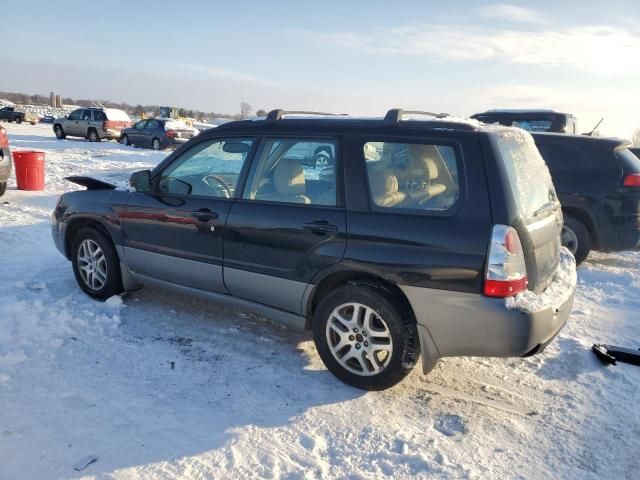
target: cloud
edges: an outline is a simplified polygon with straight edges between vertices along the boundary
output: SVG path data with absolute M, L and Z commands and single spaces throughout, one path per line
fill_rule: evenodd
M 504 20 L 512 22 L 529 23 L 538 23 L 543 21 L 544 19 L 540 13 L 534 10 L 513 5 L 499 3 L 501 4 L 492 4 L 479 8 L 479 13 L 483 18 L 492 19 Z
M 190 70 L 195 73 L 199 73 L 211 77 L 233 80 L 267 86 L 272 86 L 276 83 L 266 79 L 230 70 L 214 68 L 203 65 L 184 63 L 171 63 L 170 65 L 175 68 L 183 70 Z
M 349 32 L 332 32 L 296 31 L 300 38 L 338 48 L 355 50 L 372 55 L 428 57 L 432 59 L 448 61 L 495 61 L 519 64 L 558 67 L 568 67 L 608 76 L 628 76 L 640 74 L 640 32 L 607 26 L 581 26 L 552 31 L 528 31 L 456 25 L 442 25 L 434 24 L 415 27 L 401 27 L 384 30 L 376 30 L 363 33 Z

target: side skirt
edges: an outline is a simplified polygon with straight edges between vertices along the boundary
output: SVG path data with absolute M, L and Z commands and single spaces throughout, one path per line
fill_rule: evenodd
M 258 303 L 221 293 L 211 292 L 189 287 L 179 285 L 138 274 L 132 275 L 133 279 L 142 284 L 172 291 L 181 294 L 198 297 L 206 300 L 223 303 L 231 307 L 247 311 L 285 325 L 290 328 L 301 331 L 305 329 L 306 318 L 300 316 Z

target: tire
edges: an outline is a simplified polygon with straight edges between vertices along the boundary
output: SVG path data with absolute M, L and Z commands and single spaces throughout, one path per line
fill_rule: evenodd
M 382 390 L 397 384 L 410 373 L 419 356 L 419 345 L 417 328 L 410 311 L 405 308 L 381 285 L 365 283 L 350 283 L 334 290 L 321 301 L 314 316 L 313 333 L 315 344 L 319 354 L 327 368 L 342 381 L 355 387 L 366 390 Z M 367 314 L 371 312 L 369 328 L 363 320 L 366 316 L 360 317 L 346 329 L 346 325 L 337 320 L 336 312 L 344 318 L 349 318 L 356 310 L 356 304 Z M 375 344 L 389 346 L 390 342 L 391 353 L 382 352 L 382 356 L 370 349 L 375 349 Z M 358 354 L 359 360 L 353 359 L 343 360 L 351 354 Z M 342 341 L 347 344 L 333 353 Z M 336 334 L 338 325 L 342 333 Z M 367 342 L 367 338 L 376 342 Z M 375 357 L 378 361 L 369 361 Z M 339 355 L 343 361 L 338 360 Z
M 6 192 L 7 186 L 7 182 L 0 182 L 0 197 L 4 195 Z
M 118 256 L 110 239 L 103 232 L 91 227 L 81 228 L 73 240 L 71 253 L 73 270 L 77 283 L 84 292 L 91 297 L 103 301 L 123 292 Z M 82 261 L 79 257 L 90 257 L 92 245 L 99 248 L 103 255 L 95 254 L 96 262 Z M 86 270 L 94 265 L 92 274 Z M 89 242 L 89 251 L 87 251 L 85 242 Z
M 22 119 L 20 117 L 16 117 L 15 119 L 15 123 L 17 124 L 21 124 L 22 123 Z
M 89 129 L 87 133 L 87 136 L 90 142 L 99 142 L 102 140 L 101 139 L 97 131 L 98 130 L 91 128 L 93 129 Z
M 151 148 L 156 151 L 159 151 L 161 148 L 161 144 L 159 139 L 157 138 L 153 138 L 151 144 Z
M 124 134 L 121 141 L 122 145 L 129 146 L 130 144 L 128 135 Z
M 64 131 L 62 126 L 58 124 L 56 124 L 53 129 L 57 139 L 65 139 L 66 137 L 66 135 Z
M 589 231 L 585 224 L 576 218 L 569 215 L 564 215 L 564 225 L 562 233 L 562 244 L 570 250 L 574 255 L 577 265 L 581 264 L 588 256 L 591 249 L 592 239 Z

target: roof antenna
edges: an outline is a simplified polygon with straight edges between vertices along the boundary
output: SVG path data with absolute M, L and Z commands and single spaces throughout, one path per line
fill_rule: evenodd
M 593 136 L 593 135 L 598 128 L 602 123 L 604 120 L 604 118 L 601 118 L 599 122 L 596 125 L 589 133 L 585 134 L 585 135 L 589 136 Z

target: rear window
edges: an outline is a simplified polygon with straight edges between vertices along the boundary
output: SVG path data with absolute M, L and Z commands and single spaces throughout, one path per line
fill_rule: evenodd
M 635 149 L 636 153 L 633 152 L 633 149 L 624 148 L 616 149 L 616 155 L 622 166 L 625 174 L 636 173 L 640 173 L 640 149 Z
M 519 210 L 526 220 L 531 219 L 546 208 L 555 206 L 558 202 L 552 179 L 546 164 L 535 145 L 533 138 L 528 133 L 518 130 L 507 130 L 491 137 L 493 142 L 505 167 Z
M 114 109 L 106 108 L 103 110 L 107 117 L 111 121 L 123 121 L 130 122 L 131 120 L 127 113 L 118 109 Z

